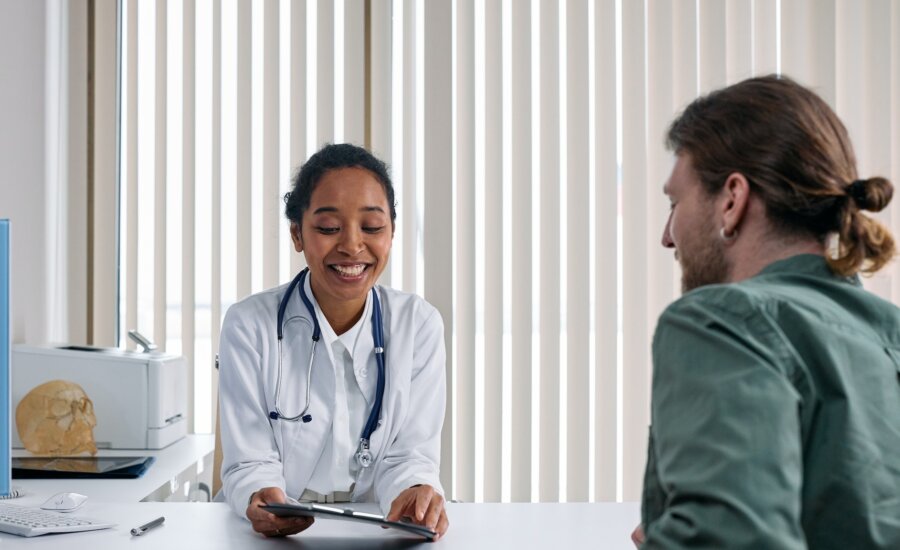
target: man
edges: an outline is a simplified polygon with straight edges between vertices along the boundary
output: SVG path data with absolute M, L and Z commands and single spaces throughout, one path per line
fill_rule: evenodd
M 892 185 L 883 178 L 859 179 L 846 128 L 822 99 L 790 80 L 773 76 L 748 80 L 696 100 L 673 122 L 666 139 L 677 160 L 665 189 L 672 209 L 661 240 L 682 265 L 684 295 L 661 315 L 653 343 L 652 423 L 642 506 L 642 524 L 632 537 L 641 548 L 900 548 L 900 309 L 862 289 L 857 273 L 874 273 L 894 257 L 894 240 L 885 227 L 862 212 L 883 210 L 892 197 Z

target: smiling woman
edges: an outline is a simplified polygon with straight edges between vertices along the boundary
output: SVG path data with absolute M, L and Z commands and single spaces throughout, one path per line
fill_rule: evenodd
M 389 257 L 394 231 L 393 187 L 385 165 L 365 149 L 347 144 L 327 145 L 302 166 L 284 200 L 295 251 L 304 254 L 308 266 L 291 283 L 252 296 L 230 307 L 223 324 L 220 354 L 220 402 L 223 458 L 222 468 L 223 492 L 235 512 L 251 521 L 253 529 L 269 537 L 295 534 L 311 526 L 311 518 L 279 518 L 259 506 L 288 502 L 288 498 L 316 502 L 376 501 L 393 522 L 405 517 L 442 535 L 448 526 L 439 474 L 440 441 L 445 399 L 445 357 L 443 323 L 437 310 L 420 297 L 376 285 Z
M 384 185 L 367 169 L 356 167 L 332 169 L 322 175 L 316 184 L 306 216 L 291 219 L 291 234 L 295 250 L 304 254 L 310 270 L 313 293 L 329 322 L 339 335 L 357 323 L 362 313 L 368 290 L 374 285 L 387 263 L 393 236 L 393 222 L 390 216 Z M 291 193 L 287 203 L 290 210 Z

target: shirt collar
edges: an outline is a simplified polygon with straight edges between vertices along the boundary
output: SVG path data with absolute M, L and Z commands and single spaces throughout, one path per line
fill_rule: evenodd
M 813 254 L 800 254 L 770 263 L 754 277 L 758 277 L 771 274 L 780 274 L 784 273 L 801 274 L 829 279 L 838 279 L 847 282 L 856 286 L 862 286 L 858 275 L 854 275 L 847 277 L 842 277 L 836 274 L 832 271 L 823 255 Z
M 368 292 L 362 315 L 359 319 L 351 328 L 341 335 L 337 335 L 325 316 L 316 300 L 311 288 L 310 277 L 307 275 L 304 285 L 306 293 L 314 307 L 324 341 L 330 348 L 338 341 L 346 348 L 352 358 L 353 357 L 356 344 L 358 340 L 363 328 L 371 317 L 371 312 L 372 292 Z

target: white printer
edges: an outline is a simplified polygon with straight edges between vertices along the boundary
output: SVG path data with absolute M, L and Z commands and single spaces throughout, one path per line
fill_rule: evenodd
M 21 399 L 36 386 L 52 380 L 67 380 L 80 385 L 92 402 L 97 423 L 94 429 L 94 439 L 98 449 L 161 449 L 185 436 L 187 432 L 187 371 L 184 357 L 157 353 L 144 353 L 108 348 L 73 346 L 54 348 L 15 346 L 12 353 L 12 408 L 13 416 Z M 21 449 L 23 445 L 14 428 L 13 446 Z

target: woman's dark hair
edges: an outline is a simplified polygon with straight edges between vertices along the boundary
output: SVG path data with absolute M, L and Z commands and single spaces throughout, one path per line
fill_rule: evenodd
M 688 154 L 707 193 L 714 195 L 720 192 L 728 176 L 736 172 L 742 174 L 765 203 L 768 218 L 785 234 L 811 235 L 824 244 L 829 234 L 836 233 L 839 239 L 836 253 L 828 255 L 827 260 L 834 273 L 847 276 L 861 272 L 875 273 L 895 255 L 894 238 L 885 226 L 860 211 L 877 212 L 885 208 L 892 198 L 893 186 L 886 178 L 858 179 L 856 160 L 846 128 L 828 105 L 812 91 L 785 77 L 772 75 L 747 80 L 695 99 L 672 124 L 667 135 L 667 146 L 677 154 Z
M 292 180 L 292 190 L 284 194 L 285 215 L 291 222 L 301 225 L 302 216 L 309 207 L 312 194 L 324 174 L 331 170 L 354 167 L 364 169 L 372 173 L 379 181 L 384 189 L 390 211 L 391 222 L 396 219 L 396 212 L 393 187 L 386 164 L 364 148 L 350 144 L 327 144 L 304 163 Z

